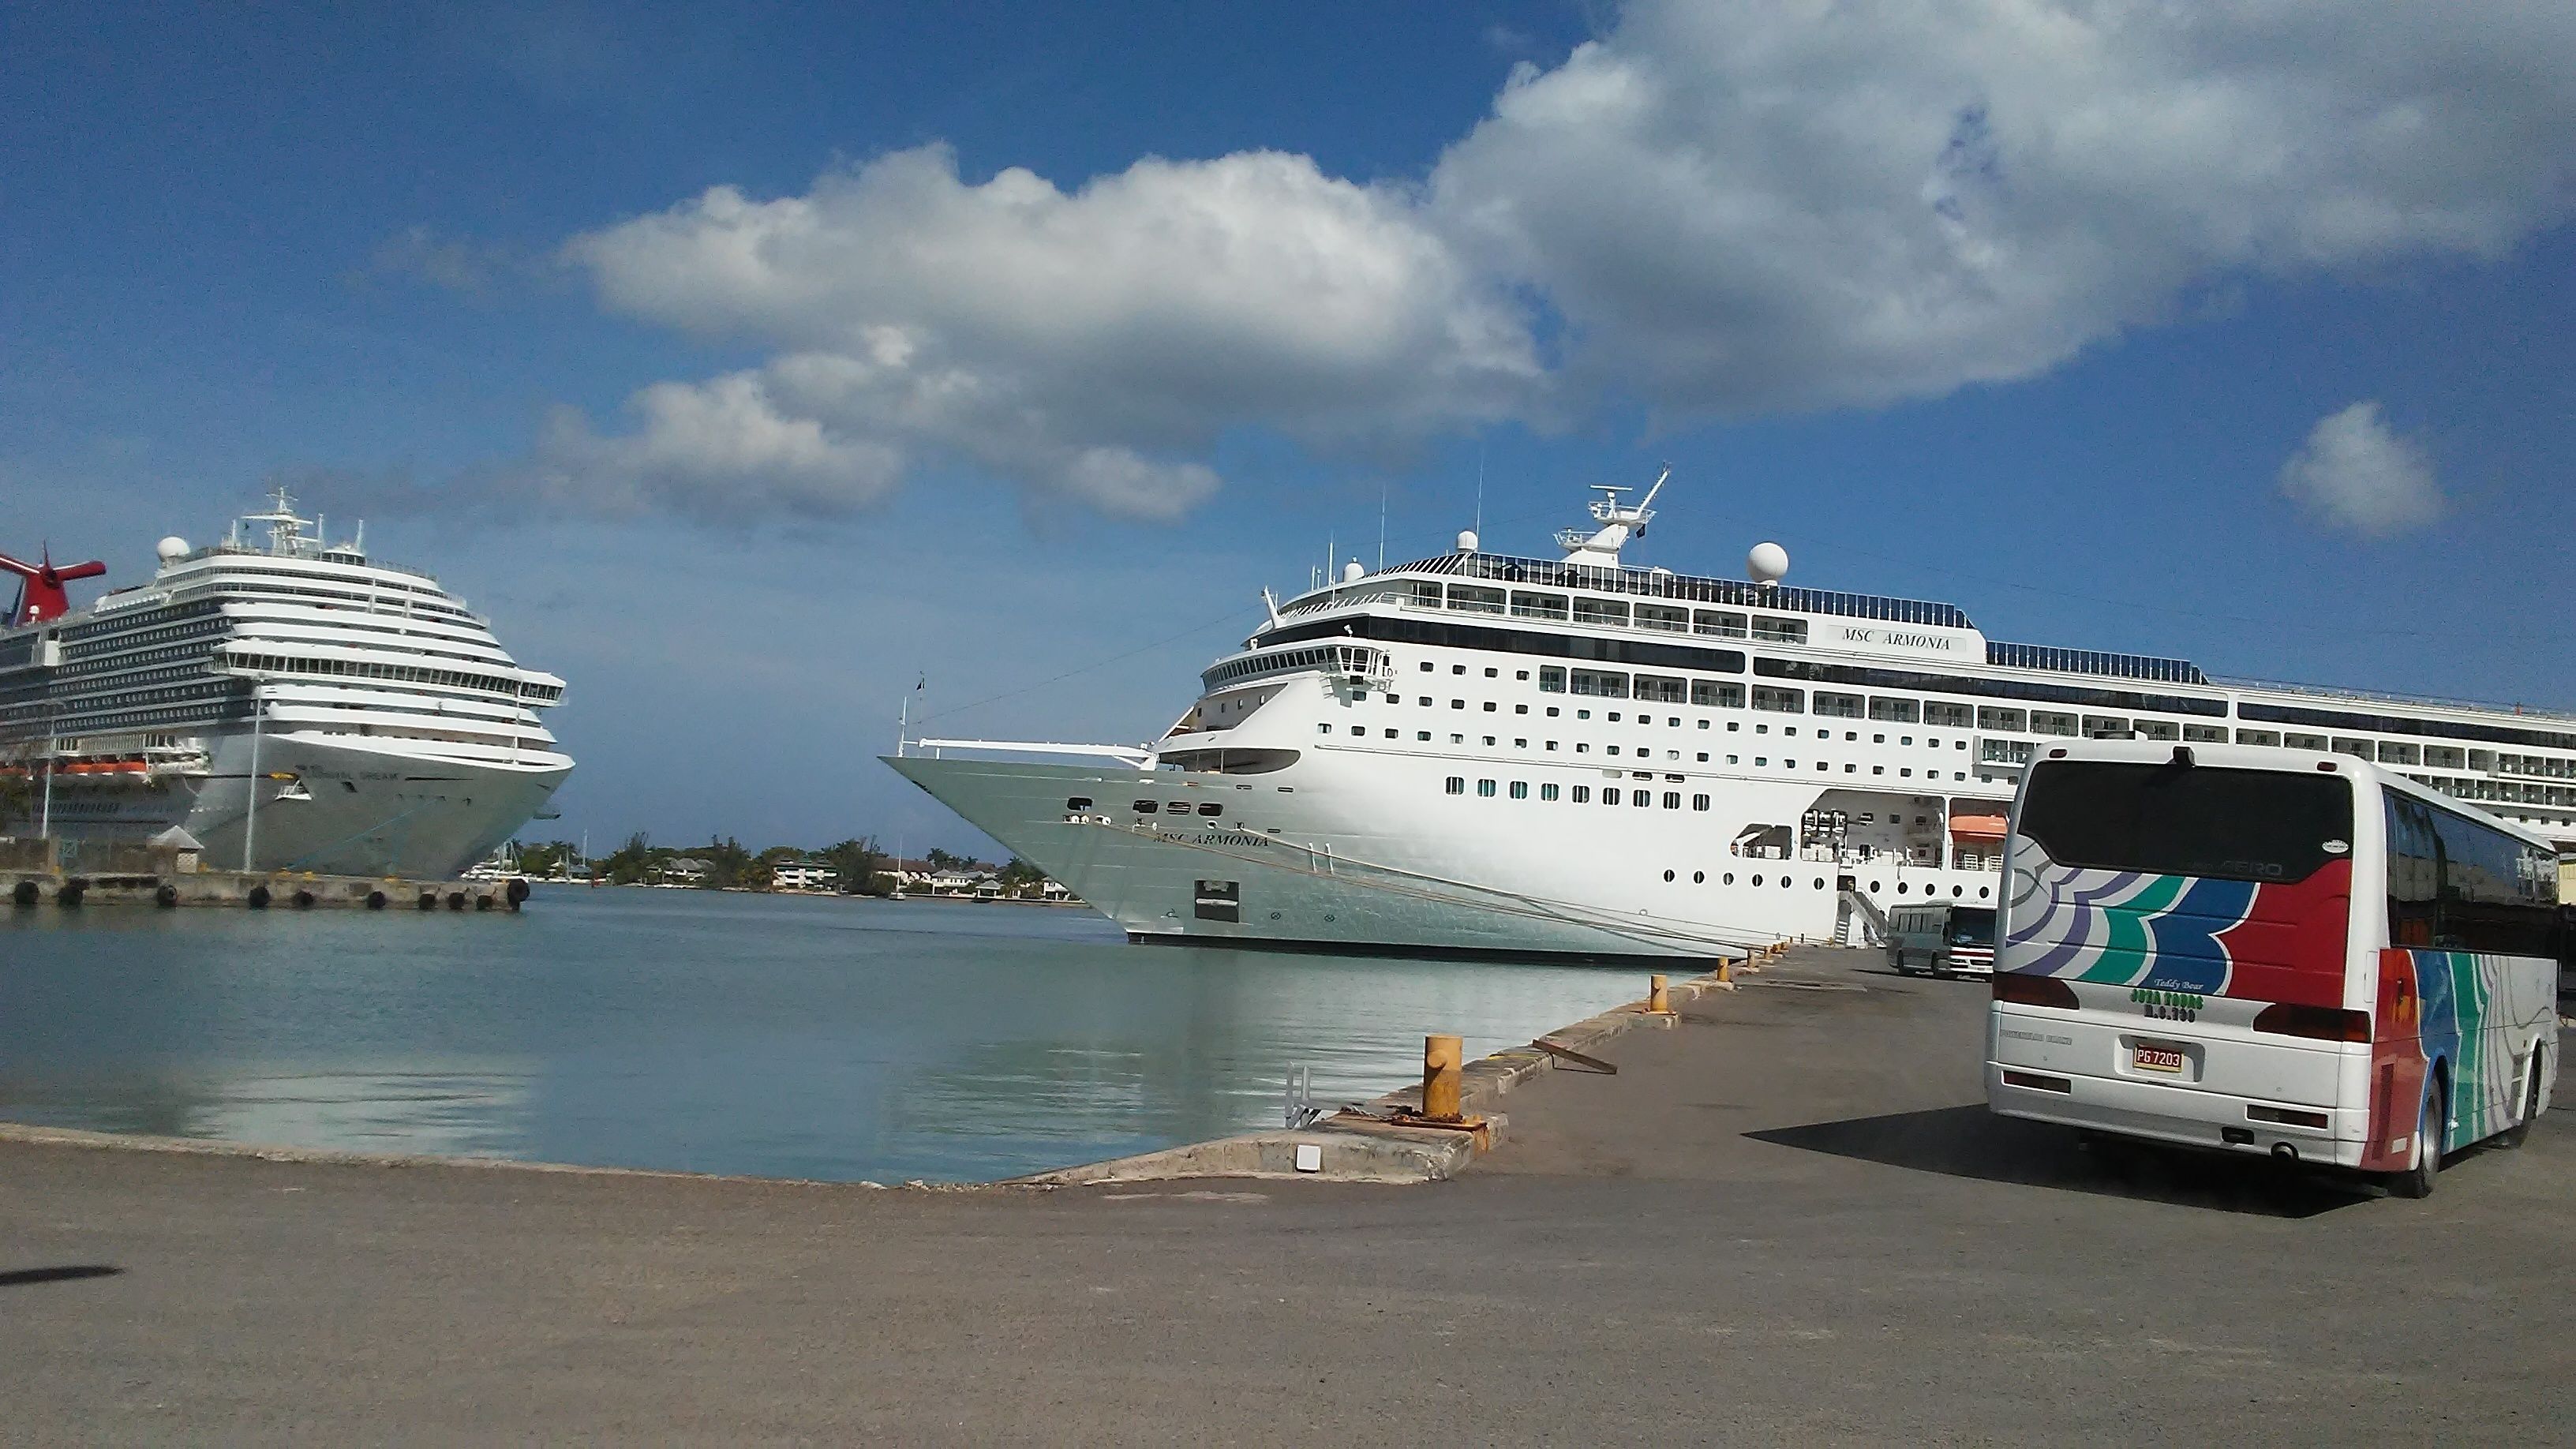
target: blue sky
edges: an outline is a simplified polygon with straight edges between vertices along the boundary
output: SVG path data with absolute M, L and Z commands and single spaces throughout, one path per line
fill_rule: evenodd
M 1199 667 L 1253 625 L 1258 586 L 1299 587 L 1328 544 L 1373 563 L 1383 497 L 1391 558 L 1436 551 L 1482 507 L 1490 548 L 1537 553 L 1591 484 L 1677 474 L 1638 561 L 1730 574 L 1758 538 L 1790 547 L 1794 582 L 1955 600 L 1994 637 L 2187 655 L 2214 672 L 2576 707 L 2558 594 L 2576 503 L 2576 233 L 2576 30 L 2557 8 L 2152 12 L 2034 2 L 1963 7 L 1932 30 L 1902 6 L 1515 5 L 670 7 L 558 5 L 121 12 L 0 4 L 0 548 L 102 556 L 133 580 L 162 532 L 207 536 L 273 476 L 469 597 L 521 657 L 572 682 L 553 724 L 582 763 L 562 799 L 566 832 L 975 846 L 973 834 L 874 762 L 916 677 L 940 731 L 1008 737 L 1145 739 L 1187 706 Z

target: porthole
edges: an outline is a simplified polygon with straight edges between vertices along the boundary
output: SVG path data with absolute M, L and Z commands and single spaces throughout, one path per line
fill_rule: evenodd
M 1954 897 L 1958 897 L 1963 895 L 1963 887 L 1954 884 L 1951 889 Z
M 1896 887 L 1896 893 L 1902 895 L 1907 893 L 1908 889 L 1907 883 L 1899 882 Z
M 1821 878 L 1816 878 L 1813 885 L 1816 889 L 1821 890 L 1825 888 L 1825 881 Z
M 1990 893 L 1989 888 L 1981 886 L 1979 892 L 1980 899 L 1985 899 L 1989 897 Z
M 1763 876 L 1757 874 L 1752 876 L 1750 881 L 1751 885 L 1758 887 L 1763 884 Z
M 1868 890 L 1873 893 L 1879 893 L 1881 890 L 1881 883 L 1874 881 L 1869 884 Z
M 1725 873 L 1721 879 L 1721 883 L 1727 885 L 1733 885 L 1735 878 L 1732 873 Z
M 1281 913 L 1276 911 L 1268 913 L 1268 918 L 1275 921 L 1281 919 Z
M 1794 881 L 1792 877 L 1785 874 L 1781 878 L 1781 885 L 1783 889 L 1788 889 L 1793 887 Z
M 1675 880 L 1675 872 L 1668 869 L 1663 872 L 1663 880 L 1668 883 Z

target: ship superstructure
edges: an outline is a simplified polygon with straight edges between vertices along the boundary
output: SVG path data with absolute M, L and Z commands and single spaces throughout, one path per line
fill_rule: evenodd
M 1900 903 L 1997 903 L 2006 812 L 2021 771 L 2053 741 L 2097 736 L 2257 745 L 2364 757 L 2576 849 L 2576 715 L 2212 678 L 2185 660 L 1991 641 L 1954 604 L 1783 586 L 1787 556 L 1771 543 L 1753 549 L 1745 581 L 1626 566 L 1617 555 L 1653 515 L 1612 488 L 1555 560 L 1488 554 L 1466 533 L 1453 553 L 1368 573 L 1358 565 L 1275 608 L 1262 630 L 1204 670 L 1200 695 L 1161 739 L 1136 748 L 923 740 L 887 762 L 1127 928 L 1131 936 L 1355 949 L 1704 956 L 1786 937 L 1855 939 Z M 1106 766 L 971 757 L 1089 752 Z
M 481 858 L 543 807 L 573 766 L 538 716 L 563 696 L 562 679 L 517 665 L 481 620 L 427 574 L 370 560 L 360 539 L 331 544 L 281 488 L 264 510 L 239 519 L 224 542 L 200 549 L 168 537 L 151 583 L 114 590 L 76 611 L 34 582 L 0 634 L 0 768 L 28 784 L 27 814 L 76 851 L 85 840 L 151 840 L 175 829 L 196 842 L 208 863 L 230 868 L 445 877 Z

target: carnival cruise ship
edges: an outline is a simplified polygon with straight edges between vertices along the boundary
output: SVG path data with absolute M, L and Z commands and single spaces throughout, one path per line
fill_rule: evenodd
M 0 560 L 21 582 L 19 601 L 0 629 L 0 770 L 26 784 L 24 806 L 9 828 L 51 831 L 74 855 L 90 841 L 194 841 L 211 867 L 448 878 L 483 857 L 542 809 L 573 766 L 537 714 L 562 698 L 562 679 L 517 665 L 485 624 L 429 575 L 368 559 L 359 540 L 329 544 L 281 488 L 263 511 L 238 519 L 224 542 L 202 549 L 165 537 L 151 583 L 110 591 L 85 608 L 70 610 L 63 583 L 104 569 Z
M 1553 560 L 1489 554 L 1467 533 L 1452 554 L 1368 573 L 1359 564 L 1272 609 L 1266 626 L 1203 672 L 1199 696 L 1159 740 L 1136 746 L 949 740 L 907 741 L 887 763 L 1143 940 L 1583 957 L 1724 955 L 1782 938 L 1857 939 L 1902 903 L 1997 904 L 2008 806 L 2021 771 L 2053 740 L 2094 736 L 2246 744 L 2365 757 L 2576 849 L 2576 715 L 2206 677 L 2185 660 L 1991 641 L 1953 604 L 1785 586 L 1786 553 L 1760 544 L 1742 581 L 1622 565 L 1620 551 L 1646 529 L 1661 480 L 1638 501 L 1611 487 Z

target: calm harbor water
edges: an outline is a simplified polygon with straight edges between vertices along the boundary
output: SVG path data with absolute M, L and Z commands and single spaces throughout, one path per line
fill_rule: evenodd
M 1472 1057 L 1643 994 L 1638 969 L 1408 961 L 1135 946 L 1088 911 L 550 886 L 519 915 L 41 908 L 0 913 L 0 1118 L 45 1125 L 383 1152 L 491 1155 L 590 1164 L 851 1180 L 987 1180 L 1276 1124 L 1286 1068 L 1308 1065 L 1327 1104 L 1373 1095 L 1414 1078 L 1425 1032 L 1461 1032 Z

